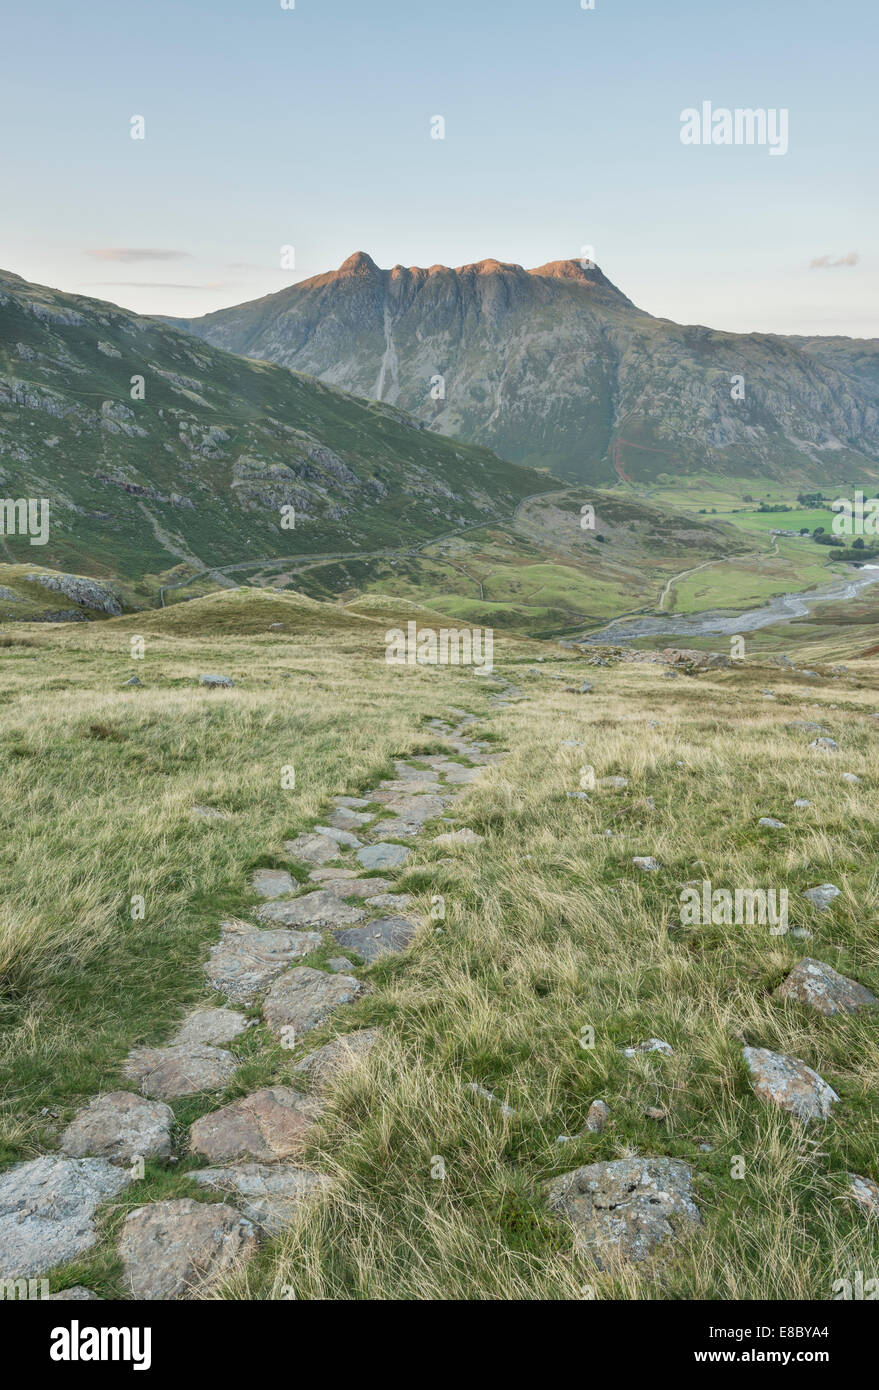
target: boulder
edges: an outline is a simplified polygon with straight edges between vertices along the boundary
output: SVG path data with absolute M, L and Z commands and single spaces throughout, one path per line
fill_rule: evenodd
M 831 1114 L 831 1106 L 840 1099 L 829 1085 L 800 1059 L 775 1053 L 765 1049 L 746 1046 L 742 1052 L 751 1073 L 751 1084 L 758 1097 L 771 1102 L 803 1121 L 813 1119 L 826 1120 Z
M 804 958 L 797 964 L 775 992 L 777 998 L 792 999 L 812 1007 L 825 1016 L 831 1016 L 842 1013 L 853 1013 L 860 1008 L 875 1008 L 879 1002 L 873 993 L 858 983 L 840 974 L 824 962 L 811 958 Z
M 663 1243 L 680 1237 L 700 1222 L 700 1213 L 692 1194 L 692 1169 L 687 1163 L 663 1157 L 622 1159 L 585 1165 L 552 1180 L 546 1187 L 550 1209 L 573 1227 L 575 1248 L 582 1254 L 593 1257 L 601 1269 L 646 1259 Z

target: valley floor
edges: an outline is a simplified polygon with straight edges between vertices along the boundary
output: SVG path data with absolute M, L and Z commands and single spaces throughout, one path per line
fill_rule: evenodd
M 237 1236 L 242 1191 L 198 1185 L 205 1162 L 266 1161 L 253 1139 L 217 1140 L 223 1108 L 264 1091 L 276 1093 L 246 1131 L 271 1147 L 280 1105 L 305 1119 L 282 1116 L 283 1157 L 330 1180 L 288 1213 L 280 1232 L 249 1241 L 199 1296 L 234 1299 L 832 1299 L 835 1282 L 878 1272 L 879 1009 L 829 1014 L 775 992 L 805 955 L 878 994 L 876 749 L 879 669 L 875 656 L 834 673 L 813 644 L 806 674 L 766 662 L 672 678 L 661 660 L 609 661 L 523 639 L 497 637 L 493 677 L 462 668 L 388 666 L 384 659 L 385 615 L 323 627 L 317 609 L 293 622 L 285 598 L 231 593 L 161 615 L 76 626 L 18 626 L 0 649 L 0 728 L 6 784 L 0 942 L 0 1063 L 2 1070 L 0 1249 L 6 1256 L 2 1188 L 42 1155 L 57 1156 L 69 1123 L 96 1096 L 144 1085 L 122 1068 L 135 1047 L 165 1048 L 191 1012 L 227 1005 L 251 1025 L 225 1044 L 224 1083 L 170 1100 L 169 1146 L 98 1207 L 93 1239 L 73 1259 L 42 1269 L 54 1293 L 82 1285 L 103 1297 L 146 1296 L 130 1265 L 138 1223 L 163 1203 L 227 1204 Z M 668 1229 L 643 1259 L 602 1259 L 546 1186 L 580 1166 L 668 1159 L 690 1194 L 668 1210 Z M 350 974 L 349 1000 L 308 1020 L 277 987 L 211 991 L 203 969 L 230 918 L 260 932 L 316 930 L 316 939 L 287 943 L 285 965 L 336 982 Z M 349 924 L 301 906 L 334 869 L 369 876 L 356 845 L 317 863 L 312 828 L 336 821 L 366 845 L 378 839 L 409 848 L 403 863 L 373 870 L 384 880 L 375 911 L 403 918 L 417 930 L 371 964 L 355 898 Z M 774 935 L 767 924 L 681 923 L 681 889 L 707 882 L 714 888 L 789 890 L 790 931 Z M 755 1091 L 745 1046 L 802 1060 L 837 1094 L 823 1120 L 801 1120 Z M 338 1072 L 297 1065 L 333 1038 L 367 1030 L 374 1045 Z M 825 911 L 803 893 L 828 882 L 841 890 Z M 199 686 L 204 671 L 231 676 L 231 689 Z M 145 658 L 131 660 L 130 637 L 145 635 Z M 273 603 L 285 630 L 268 631 Z M 398 913 L 387 894 L 408 895 Z

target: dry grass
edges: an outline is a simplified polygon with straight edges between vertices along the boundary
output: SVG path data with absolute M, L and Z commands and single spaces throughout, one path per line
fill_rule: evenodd
M 68 1114 L 77 1097 L 117 1082 L 116 1068 L 133 1042 L 160 1040 L 200 990 L 200 964 L 222 911 L 247 912 L 247 870 L 278 856 L 283 838 L 317 816 L 326 796 L 372 785 L 392 754 L 433 746 L 423 721 L 455 704 L 472 710 L 510 753 L 469 796 L 461 817 L 486 838 L 446 863 L 427 845 L 401 881 L 423 908 L 439 892 L 447 903 L 441 932 L 428 921 L 409 951 L 365 971 L 372 991 L 307 1040 L 309 1048 L 350 1027 L 382 1024 L 385 1038 L 366 1064 L 339 1084 L 308 1161 L 338 1178 L 337 1190 L 217 1294 L 233 1298 L 525 1299 L 594 1298 L 829 1299 L 835 1279 L 877 1274 L 877 1228 L 845 1196 L 847 1170 L 877 1178 L 879 1024 L 875 1015 L 826 1019 L 774 999 L 772 991 L 802 954 L 815 955 L 879 992 L 876 854 L 876 662 L 857 662 L 858 682 L 822 680 L 809 689 L 778 672 L 731 671 L 669 682 L 650 664 L 590 670 L 594 693 L 576 696 L 552 679 L 568 657 L 551 648 L 543 674 L 530 675 L 521 645 L 504 647 L 498 664 L 531 698 L 505 711 L 490 708 L 484 683 L 460 671 L 388 669 L 361 638 L 153 637 L 147 663 L 131 663 L 109 624 L 96 631 L 40 635 L 38 664 L 4 651 L 7 797 L 2 951 L 9 1158 L 52 1144 L 40 1108 Z M 569 1233 L 546 1214 L 541 1184 L 575 1165 L 637 1153 L 678 1156 L 693 1163 L 703 1226 L 660 1261 L 610 1275 L 575 1257 Z M 795 1054 L 819 1071 L 842 1097 L 831 1122 L 810 1130 L 753 1097 L 740 1053 L 743 1041 Z M 680 927 L 679 891 L 686 880 L 705 877 L 716 887 L 788 887 L 791 922 L 815 933 L 807 943 L 755 926 Z M 258 1027 L 232 1093 L 290 1075 L 291 1059 Z M 110 1292 L 119 1287 L 111 1236 L 125 1203 L 119 1204 L 102 1250 L 64 1275 Z M 161 1195 L 192 1195 L 184 1161 L 175 1172 L 153 1167 L 128 1206 Z M 631 779 L 624 793 L 596 789 L 588 803 L 573 798 L 582 764 Z M 831 729 L 841 751 L 821 756 L 784 722 L 814 718 Z M 801 890 L 830 880 L 844 891 L 829 913 L 814 912 Z M 240 684 L 212 694 L 183 683 L 201 670 L 228 671 Z M 577 1137 L 589 1106 L 600 1095 L 611 1109 L 604 1134 Z M 670 1042 L 675 1055 L 624 1058 L 622 1047 L 654 1035 Z M 192 802 L 226 808 L 229 821 L 192 823 Z M 476 1080 L 516 1109 L 512 1118 L 465 1088 Z M 150 904 L 145 923 L 130 923 L 126 903 L 138 891 Z M 279 767 L 295 762 L 296 794 L 280 792 Z M 119 740 L 82 737 L 95 721 L 119 733 Z M 660 872 L 641 875 L 632 856 L 657 856 Z M 784 832 L 758 829 L 763 814 L 788 822 Z M 147 688 L 118 691 L 133 668 Z M 843 769 L 862 777 L 857 787 L 839 780 Z M 660 1123 L 643 1114 L 657 1105 L 668 1112 Z

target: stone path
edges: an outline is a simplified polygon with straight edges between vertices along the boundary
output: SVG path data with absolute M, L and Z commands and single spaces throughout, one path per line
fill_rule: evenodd
M 59 1138 L 60 1154 L 23 1162 L 0 1176 L 0 1268 L 7 1277 L 32 1277 L 84 1253 L 99 1239 L 94 1212 L 140 1177 L 144 1160 L 175 1161 L 175 1115 L 169 1102 L 198 1097 L 209 1103 L 226 1089 L 241 1065 L 234 1047 L 258 1019 L 248 1018 L 236 1006 L 257 1006 L 267 1027 L 289 1048 L 369 988 L 358 972 L 387 955 L 404 951 L 413 943 L 423 922 L 409 915 L 413 897 L 396 888 L 395 873 L 411 862 L 418 836 L 468 851 L 483 838 L 467 828 L 448 831 L 449 814 L 487 767 L 501 756 L 465 735 L 477 716 L 453 709 L 454 724 L 432 720 L 431 731 L 446 738 L 448 753 L 394 761 L 394 775 L 359 795 L 336 794 L 323 821 L 283 845 L 290 860 L 310 874 L 304 889 L 290 869 L 257 869 L 252 876 L 255 921 L 225 920 L 205 966 L 206 985 L 230 1004 L 198 1008 L 164 1047 L 135 1046 L 121 1069 L 137 1089 L 95 1096 L 73 1119 Z M 344 1032 L 296 1062 L 305 1090 L 275 1084 L 208 1110 L 190 1125 L 182 1148 L 210 1164 L 189 1174 L 196 1187 L 222 1200 L 200 1201 L 188 1198 L 148 1202 L 127 1215 L 117 1242 L 126 1290 L 136 1299 L 186 1299 L 231 1273 L 252 1255 L 261 1237 L 278 1235 L 301 1207 L 333 1190 L 331 1179 L 298 1164 L 335 1081 L 363 1063 L 382 1035 L 380 1028 Z M 328 936 L 340 951 L 321 969 L 296 963 L 322 945 Z M 78 1286 L 49 1297 L 94 1298 L 92 1291 Z
M 267 1085 L 225 1104 L 217 1103 L 241 1066 L 235 1047 L 260 1020 L 285 1048 L 297 1048 L 304 1037 L 369 989 L 368 969 L 376 960 L 411 948 L 424 924 L 412 914 L 412 895 L 398 889 L 396 873 L 412 863 L 419 836 L 444 849 L 478 854 L 482 835 L 454 824 L 454 808 L 483 771 L 502 756 L 466 735 L 476 716 L 453 709 L 454 723 L 431 720 L 430 731 L 448 741 L 448 753 L 395 760 L 394 776 L 357 795 L 336 794 L 321 821 L 283 845 L 292 868 L 261 868 L 253 872 L 254 921 L 225 920 L 204 968 L 207 987 L 230 1002 L 193 1011 L 164 1047 L 135 1047 L 122 1070 L 137 1089 L 95 1096 L 69 1123 L 59 1138 L 59 1153 L 19 1164 L 0 1176 L 0 1267 L 5 1277 L 32 1277 L 83 1254 L 99 1239 L 95 1213 L 142 1175 L 142 1161 L 174 1162 L 176 1147 L 209 1164 L 187 1174 L 206 1201 L 187 1197 L 149 1202 L 127 1214 L 117 1241 L 126 1288 L 135 1299 L 186 1299 L 233 1272 L 255 1252 L 261 1239 L 278 1235 L 306 1204 L 323 1199 L 336 1186 L 329 1177 L 300 1164 L 330 1093 L 342 1077 L 363 1066 L 381 1039 L 380 1027 L 344 1031 L 292 1064 L 303 1086 Z M 605 1269 L 645 1259 L 700 1225 L 691 1165 L 668 1157 L 635 1156 L 580 1166 L 553 1179 L 544 1188 L 548 1210 L 571 1228 L 573 1248 Z M 755 1096 L 805 1123 L 830 1121 L 840 1097 L 801 1059 L 747 1045 L 741 1051 Z M 874 994 L 819 960 L 806 957 L 791 970 L 774 994 L 783 1004 L 832 1018 L 879 1006 Z M 879 1214 L 879 1184 L 851 1172 L 848 1195 L 871 1219 Z M 197 1097 L 209 1106 L 180 1139 L 170 1102 Z M 489 704 L 500 709 L 527 699 L 520 690 L 492 676 Z M 626 1058 L 673 1055 L 669 1043 L 653 1038 L 621 1050 Z M 468 1092 L 495 1108 L 504 1123 L 516 1123 L 518 1114 L 475 1081 Z M 611 1113 L 604 1100 L 593 1100 L 583 1133 L 601 1134 Z M 840 890 L 830 883 L 804 893 L 817 910 L 829 911 Z M 337 951 L 321 969 L 300 962 L 330 940 Z M 87 1300 L 96 1296 L 80 1285 L 49 1297 Z M 642 872 L 659 873 L 662 865 L 651 855 L 631 861 Z M 600 779 L 605 791 L 623 793 L 629 780 L 619 776 Z M 240 1006 L 259 1009 L 260 1019 L 245 1017 Z M 661 1121 L 667 1112 L 652 1107 L 645 1115 Z M 293 868 L 309 875 L 303 887 Z M 772 817 L 759 824 L 783 829 Z

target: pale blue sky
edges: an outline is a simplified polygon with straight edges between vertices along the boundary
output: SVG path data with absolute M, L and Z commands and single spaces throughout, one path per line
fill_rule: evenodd
M 0 91 L 2 219 L 1 265 L 32 279 L 117 302 L 140 311 L 192 315 L 255 297 L 336 266 L 355 249 L 367 250 L 380 265 L 460 263 L 491 257 L 533 266 L 593 247 L 601 268 L 634 300 L 654 314 L 730 329 L 879 336 L 877 249 L 877 8 L 873 0 L 597 0 L 591 12 L 574 0 L 298 0 L 292 12 L 275 0 L 86 0 L 2 1 L 4 80 Z M 790 150 L 781 158 L 760 147 L 686 147 L 680 143 L 680 112 L 709 99 L 715 107 L 789 108 Z M 166 259 L 94 256 L 119 249 L 170 253 Z M 135 113 L 146 117 L 146 140 L 131 141 L 128 121 Z M 296 271 L 280 270 L 280 247 L 296 246 Z M 852 259 L 856 264 L 810 270 L 815 258 Z M 434 114 L 446 119 L 445 141 L 429 138 Z

